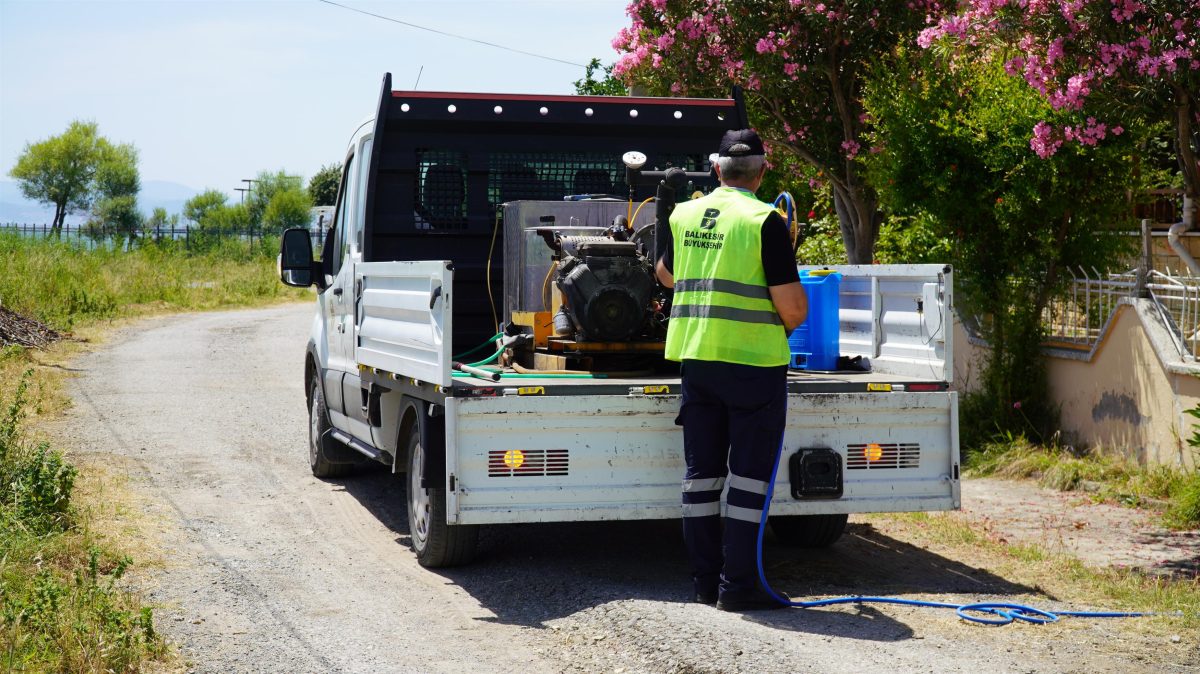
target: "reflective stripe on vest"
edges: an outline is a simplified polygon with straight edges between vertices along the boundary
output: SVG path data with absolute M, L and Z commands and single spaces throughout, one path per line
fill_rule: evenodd
M 665 351 L 665 358 L 678 361 L 691 359 L 759 366 L 778 366 L 788 363 L 789 353 L 783 325 L 771 299 L 761 260 L 761 229 L 773 209 L 750 194 L 723 186 L 704 198 L 678 203 L 670 218 L 674 247 L 673 275 L 676 279 Z

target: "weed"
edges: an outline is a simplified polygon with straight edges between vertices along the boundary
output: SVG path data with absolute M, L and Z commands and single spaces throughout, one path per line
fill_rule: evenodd
M 1141 466 L 1124 458 L 1107 455 L 1095 450 L 1081 451 L 1060 445 L 1045 446 L 1033 443 L 1021 435 L 1004 434 L 966 454 L 964 462 L 968 475 L 1001 477 L 1011 479 L 1034 478 L 1043 486 L 1063 491 L 1088 490 L 1101 500 L 1111 501 L 1132 507 L 1161 507 L 1162 500 L 1168 502 L 1162 521 L 1172 529 L 1186 529 L 1200 526 L 1200 474 L 1163 466 Z

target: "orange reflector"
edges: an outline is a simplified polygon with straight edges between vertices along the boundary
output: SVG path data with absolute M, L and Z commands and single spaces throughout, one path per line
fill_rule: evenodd
M 504 455 L 504 463 L 508 468 L 515 469 L 520 468 L 525 462 L 525 454 L 520 450 L 507 450 Z
M 867 461 L 872 462 L 879 461 L 883 455 L 883 449 L 881 445 L 877 443 L 869 443 L 864 446 L 863 451 L 864 457 Z

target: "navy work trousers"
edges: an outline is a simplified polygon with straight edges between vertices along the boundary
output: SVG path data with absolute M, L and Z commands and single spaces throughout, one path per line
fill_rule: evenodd
M 758 584 L 756 557 L 757 532 L 771 471 L 782 440 L 786 419 L 786 367 L 757 367 L 719 362 L 687 360 L 682 367 L 682 407 L 676 423 L 683 426 L 686 469 L 683 484 L 683 531 L 692 569 L 696 593 L 754 590 Z M 723 539 L 719 499 L 727 482 L 728 488 Z

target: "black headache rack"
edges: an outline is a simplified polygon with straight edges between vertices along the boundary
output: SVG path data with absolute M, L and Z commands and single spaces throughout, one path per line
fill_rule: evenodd
M 708 171 L 708 154 L 715 151 L 724 130 L 747 127 L 745 109 L 737 90 L 732 99 L 692 99 L 392 91 L 390 73 L 384 79 L 375 121 L 364 225 L 364 260 L 371 261 L 451 259 L 455 264 L 454 345 L 477 345 L 495 332 L 486 284 L 487 258 L 503 203 L 520 200 L 561 200 L 570 195 L 611 195 L 624 199 L 630 197 L 621 156 L 632 149 L 647 155 L 646 170 L 680 167 L 690 171 Z M 498 232 L 491 256 L 491 284 L 494 297 L 503 298 L 504 232 Z M 640 200 L 654 195 L 654 185 L 635 186 L 634 198 Z

